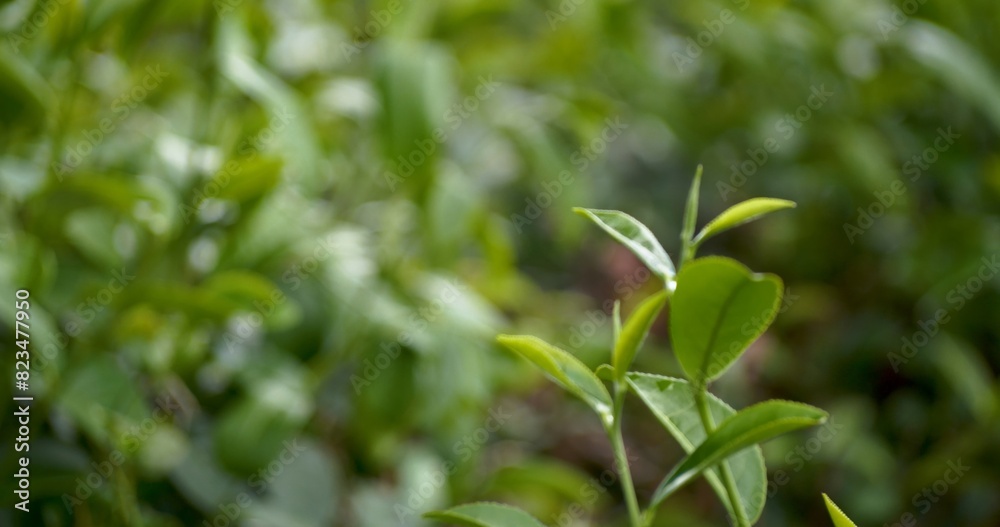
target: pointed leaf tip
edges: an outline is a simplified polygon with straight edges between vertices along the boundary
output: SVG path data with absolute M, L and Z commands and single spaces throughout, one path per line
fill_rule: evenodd
M 797 207 L 796 203 L 788 200 L 771 198 L 753 198 L 737 204 L 727 209 L 706 225 L 694 239 L 694 244 L 699 244 L 706 239 L 745 223 L 755 220 L 769 213 L 784 209 Z
M 829 513 L 833 521 L 835 527 L 857 527 L 835 503 L 830 498 L 826 493 L 822 494 Z

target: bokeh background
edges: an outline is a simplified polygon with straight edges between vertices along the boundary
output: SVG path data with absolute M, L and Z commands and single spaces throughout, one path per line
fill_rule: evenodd
M 660 285 L 632 256 L 571 211 L 572 206 L 622 209 L 649 225 L 676 257 L 683 200 L 697 164 L 704 164 L 701 223 L 743 198 L 769 196 L 796 200 L 799 206 L 713 240 L 701 252 L 734 257 L 786 280 L 786 303 L 775 325 L 714 388 L 737 407 L 775 396 L 829 409 L 835 426 L 790 435 L 765 445 L 772 493 L 760 524 L 773 527 L 827 525 L 820 492 L 827 492 L 861 525 L 1000 525 L 1000 428 L 996 377 L 1000 364 L 1000 234 L 1000 4 L 992 0 L 924 1 L 638 0 L 255 1 L 9 0 L 0 3 L 0 288 L 5 377 L 13 384 L 14 293 L 31 291 L 32 380 L 31 513 L 15 512 L 6 476 L 0 524 L 41 526 L 422 526 L 421 512 L 481 498 L 516 503 L 551 525 L 624 525 L 624 509 L 601 427 L 587 410 L 492 342 L 496 332 L 535 334 L 561 344 L 593 367 L 607 361 L 611 330 L 605 308 L 618 297 L 626 311 Z M 683 453 L 634 398 L 627 407 L 626 442 L 642 500 Z M 664 504 L 657 525 L 722 525 L 725 513 L 707 485 L 700 481 Z M 636 364 L 643 371 L 678 374 L 663 319 Z M 15 472 L 13 406 L 3 397 L 2 473 Z M 969 466 L 956 480 L 948 464 Z

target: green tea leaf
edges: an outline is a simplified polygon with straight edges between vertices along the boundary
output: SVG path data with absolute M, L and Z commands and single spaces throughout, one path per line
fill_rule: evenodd
M 511 506 L 498 503 L 484 502 L 461 505 L 444 511 L 435 511 L 424 514 L 425 518 L 446 522 L 456 523 L 460 525 L 471 527 L 545 527 L 542 523 L 527 513 Z
M 638 306 L 625 325 L 616 341 L 612 359 L 617 379 L 622 380 L 625 376 L 653 323 L 667 301 L 668 295 L 667 291 L 661 291 L 646 299 Z
M 667 281 L 673 280 L 676 273 L 674 265 L 669 256 L 649 229 L 633 217 L 620 211 L 574 208 L 575 212 L 590 219 L 614 238 L 623 244 L 639 258 L 653 273 Z
M 694 234 L 694 230 L 696 226 L 699 200 L 700 185 L 703 169 L 702 165 L 699 165 L 690 189 L 686 206 L 683 223 L 682 239 L 689 240 Z
M 558 384 L 586 402 L 606 421 L 610 416 L 612 401 L 606 387 L 588 367 L 571 354 L 536 337 L 530 336 L 498 335 L 497 341 L 534 364 L 541 369 Z
M 834 523 L 835 527 L 857 527 L 842 511 L 824 492 L 823 497 L 830 515 Z
M 757 404 L 740 411 L 721 422 L 714 432 L 666 476 L 654 494 L 653 503 L 657 504 L 709 468 L 737 452 L 785 433 L 823 423 L 829 415 L 824 411 L 808 405 L 786 401 L 773 400 Z
M 706 239 L 725 231 L 756 219 L 774 211 L 797 207 L 794 202 L 786 200 L 770 198 L 753 198 L 737 204 L 727 209 L 704 227 L 694 240 L 694 244 L 699 244 Z
M 671 337 L 675 353 L 688 378 L 698 386 L 719 376 L 759 337 L 775 318 L 781 299 L 783 287 L 779 277 L 768 274 L 755 274 L 735 260 L 718 257 L 708 257 L 695 260 L 686 265 L 678 275 L 677 288 L 672 300 Z
M 644 373 L 630 372 L 627 377 L 628 384 L 688 454 L 706 439 L 706 435 L 695 402 L 693 387 L 685 380 Z M 743 509 L 751 523 L 759 519 L 764 507 L 767 494 L 767 477 L 762 450 L 757 446 L 753 446 L 731 456 L 723 462 L 729 465 Z M 704 475 L 729 512 L 731 519 L 736 517 L 717 467 L 706 471 Z M 715 422 L 720 422 L 737 413 L 729 405 L 708 393 L 709 407 Z

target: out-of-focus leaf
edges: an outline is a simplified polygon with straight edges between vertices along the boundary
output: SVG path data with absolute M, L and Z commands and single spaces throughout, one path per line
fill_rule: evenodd
M 630 386 L 686 452 L 690 453 L 705 440 L 706 434 L 698 412 L 692 387 L 687 381 L 656 375 L 632 372 L 626 377 Z M 746 515 L 752 524 L 759 518 L 763 510 L 767 494 L 767 475 L 763 455 L 759 446 L 753 446 L 729 457 L 723 462 L 728 464 L 736 485 Z M 717 467 L 705 471 L 705 477 L 728 510 L 731 518 L 736 517 Z M 707 399 L 714 422 L 720 422 L 737 413 L 729 405 L 709 393 Z
M 773 400 L 757 404 L 742 410 L 722 421 L 716 429 L 690 454 L 675 467 L 663 480 L 654 494 L 653 503 L 657 504 L 707 469 L 730 456 L 744 449 L 791 431 L 822 424 L 829 415 L 824 411 L 806 404 Z
M 620 211 L 574 208 L 574 212 L 590 219 L 602 229 L 633 252 L 653 273 L 668 282 L 674 279 L 675 268 L 671 259 L 650 230 L 638 220 Z
M 144 189 L 132 179 L 122 176 L 109 176 L 90 172 L 79 173 L 59 183 L 45 197 L 53 201 L 62 199 L 73 200 L 71 203 L 77 207 L 88 204 L 101 207 L 118 213 L 129 218 L 133 214 L 136 204 L 142 201 L 155 199 L 155 197 L 148 195 Z
M 225 173 L 230 179 L 227 184 L 223 185 L 219 193 L 219 198 L 243 202 L 264 196 L 279 183 L 283 161 L 277 158 L 256 158 L 250 161 L 240 162 L 239 160 L 231 161 L 237 164 L 230 176 L 228 168 L 224 168 L 219 174 Z M 225 166 L 233 167 L 228 162 Z M 216 180 L 221 176 L 217 175 Z
M 903 30 L 902 37 L 906 47 L 916 59 L 933 72 L 938 74 L 942 81 L 980 107 L 992 122 L 995 130 L 1000 130 L 1000 81 L 995 74 L 995 70 L 983 56 L 949 31 L 931 23 L 913 19 Z
M 241 303 L 244 310 L 259 314 L 265 327 L 277 330 L 288 328 L 301 318 L 301 313 L 296 303 L 277 286 L 265 277 L 252 271 L 234 269 L 213 274 L 204 284 L 204 289 L 219 296 Z
M 251 45 L 239 16 L 224 16 L 219 19 L 220 44 L 217 51 L 222 74 L 242 91 L 256 100 L 271 113 L 270 126 L 274 125 L 272 132 L 281 134 L 286 140 L 282 143 L 292 153 L 287 157 L 294 161 L 299 181 L 313 189 L 319 179 L 318 161 L 319 155 L 317 136 L 310 124 L 310 115 L 298 94 L 281 80 L 254 60 L 250 51 Z
M 335 523 L 338 500 L 332 498 L 340 494 L 339 468 L 331 457 L 313 442 L 295 439 L 290 443 L 291 447 L 272 461 L 282 464 L 281 472 L 269 470 L 269 477 L 254 481 L 254 490 L 264 491 L 249 509 L 248 516 L 267 525 L 279 525 L 291 527 L 310 527 Z
M 79 250 L 97 265 L 109 268 L 116 268 L 121 264 L 122 260 L 115 247 L 113 237 L 115 218 L 105 210 L 98 208 L 73 211 L 66 219 L 65 229 L 67 239 Z
M 445 522 L 450 522 L 469 527 L 545 527 L 542 523 L 525 512 L 508 505 L 496 503 L 481 502 L 463 505 L 446 510 L 427 513 L 424 517 Z
M 136 424 L 150 414 L 144 397 L 137 389 L 132 379 L 125 373 L 112 356 L 105 355 L 95 357 L 79 366 L 68 374 L 64 385 L 58 395 L 59 404 L 97 440 L 116 439 L 113 431 L 119 427 L 123 430 Z
M 980 353 L 966 342 L 947 333 L 943 333 L 935 339 L 935 347 L 929 354 L 937 369 L 952 387 L 955 393 L 961 397 L 975 416 L 984 423 L 990 421 L 995 415 L 997 403 L 995 392 L 995 380 L 991 374 L 991 368 Z
M 239 402 L 220 416 L 215 433 L 215 454 L 225 466 L 239 473 L 250 474 L 266 466 L 284 450 L 292 449 L 294 436 L 302 424 L 302 418 L 275 405 L 252 397 Z
M 24 126 L 32 128 L 44 128 L 46 117 L 55 100 L 53 92 L 45 81 L 24 59 L 10 52 L 10 46 L 0 46 L 0 124 L 3 131 L 18 126 Z
M 734 260 L 718 257 L 708 257 L 695 260 L 685 265 L 678 276 L 677 289 L 673 297 L 670 325 L 674 351 L 688 378 L 699 386 L 721 375 L 771 323 L 776 316 L 782 293 L 782 282 L 776 275 L 756 274 Z

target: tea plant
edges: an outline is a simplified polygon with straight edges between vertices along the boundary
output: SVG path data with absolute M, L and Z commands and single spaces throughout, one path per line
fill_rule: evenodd
M 710 383 L 720 377 L 772 323 L 782 300 L 783 282 L 776 275 L 755 273 L 735 260 L 716 256 L 695 258 L 702 242 L 734 227 L 779 210 L 796 206 L 792 201 L 766 198 L 749 199 L 728 209 L 695 234 L 701 171 L 699 167 L 690 191 L 683 220 L 680 264 L 676 266 L 648 227 L 621 211 L 574 209 L 623 244 L 662 280 L 665 288 L 641 302 L 624 324 L 616 301 L 613 314 L 613 344 L 609 362 L 592 371 L 568 352 L 532 336 L 500 335 L 497 341 L 540 368 L 551 380 L 586 403 L 598 415 L 612 447 L 632 527 L 650 526 L 659 506 L 677 490 L 703 475 L 727 510 L 735 526 L 748 527 L 760 518 L 767 493 L 764 459 L 758 444 L 788 432 L 823 423 L 828 413 L 806 404 L 777 400 L 766 401 L 738 411 L 708 391 Z M 637 395 L 687 453 L 658 485 L 645 509 L 640 509 L 626 457 L 622 433 L 623 404 L 629 391 Z M 658 314 L 669 300 L 671 304 L 669 325 L 673 350 L 686 378 L 682 379 L 629 370 Z M 495 503 L 474 503 L 426 514 L 430 518 L 453 523 L 483 527 L 539 527 L 543 524 L 521 510 Z

